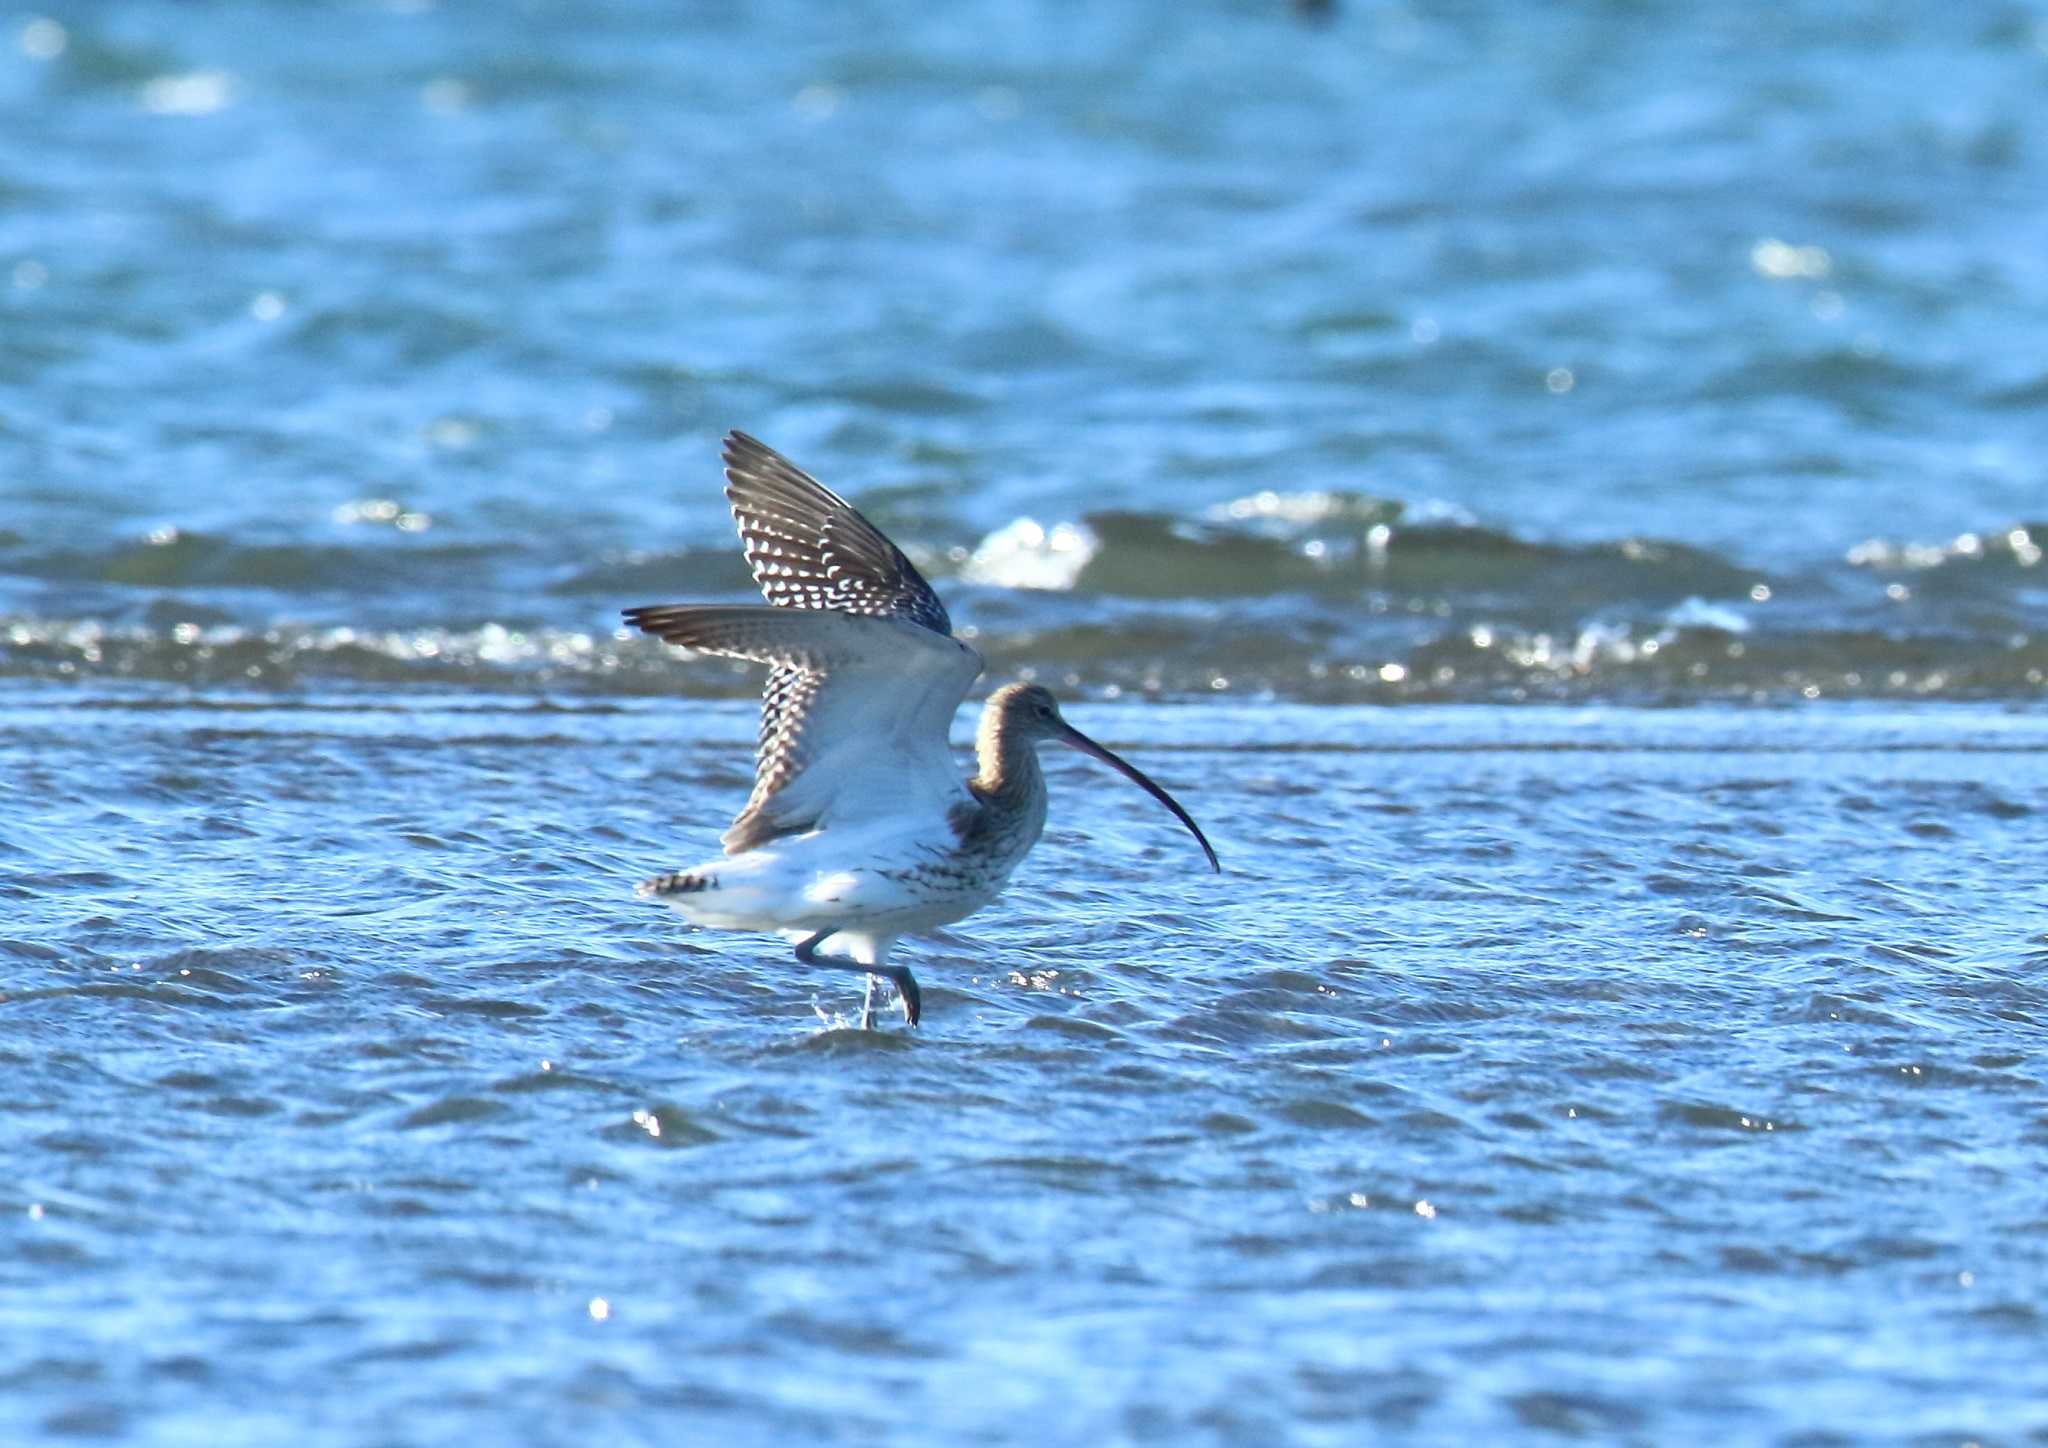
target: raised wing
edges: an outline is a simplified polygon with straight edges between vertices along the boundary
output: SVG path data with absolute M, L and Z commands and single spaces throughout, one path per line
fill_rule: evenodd
M 771 606 L 834 611 L 872 617 L 899 617 L 942 635 L 951 635 L 951 622 L 941 601 L 903 553 L 848 503 L 773 450 L 743 432 L 733 431 L 725 437 L 726 491 L 756 581 Z
M 862 617 L 843 612 L 755 606 L 659 605 L 626 610 L 633 626 L 682 647 L 774 665 L 764 703 L 755 786 L 745 808 L 721 838 L 727 854 L 740 854 L 780 835 L 927 810 L 937 817 L 970 798 L 948 742 L 953 717 L 983 663 L 973 648 L 902 616 Z

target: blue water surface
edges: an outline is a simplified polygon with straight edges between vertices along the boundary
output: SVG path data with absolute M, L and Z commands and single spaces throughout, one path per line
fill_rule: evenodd
M 2048 400 L 2048 17 L 2028 4 L 1343 3 L 879 4 L 39 2 L 0 18 L 0 1211 L 0 1441 L 170 1444 L 1710 1442 L 2000 1444 L 2048 1440 L 2042 1081 Z M 751 593 L 719 489 L 718 438 L 733 426 L 764 437 L 857 501 L 929 571 L 999 681 L 1030 673 L 1188 804 L 1224 857 L 1221 879 L 1145 798 L 1078 761 L 1053 765 L 1052 827 L 1002 902 L 905 954 L 925 985 L 923 1030 L 847 1031 L 859 988 L 799 968 L 776 939 L 692 932 L 631 885 L 708 853 L 750 785 L 754 678 L 623 634 L 623 606 Z

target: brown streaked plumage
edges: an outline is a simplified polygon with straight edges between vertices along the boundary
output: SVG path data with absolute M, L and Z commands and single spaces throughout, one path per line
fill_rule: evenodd
M 963 918 L 994 897 L 1043 831 L 1047 798 L 1036 746 L 1059 742 L 1108 763 L 1160 801 L 1193 833 L 1214 869 L 1217 856 L 1187 812 L 1145 774 L 1065 723 L 1051 694 L 1035 684 L 1010 684 L 989 696 L 977 735 L 977 774 L 962 780 L 949 748 L 950 721 L 982 666 L 979 654 L 952 636 L 947 610 L 905 555 L 849 504 L 761 443 L 737 431 L 726 438 L 727 495 L 765 606 L 655 605 L 625 611 L 634 626 L 684 648 L 768 664 L 753 792 L 722 840 L 726 858 L 648 880 L 640 889 L 700 924 L 723 929 L 776 929 L 795 942 L 799 961 L 866 971 L 870 981 L 861 1024 L 872 1025 L 874 979 L 894 981 L 913 1025 L 920 1017 L 920 991 L 907 968 L 885 963 L 895 938 Z M 851 960 L 816 954 L 830 940 Z

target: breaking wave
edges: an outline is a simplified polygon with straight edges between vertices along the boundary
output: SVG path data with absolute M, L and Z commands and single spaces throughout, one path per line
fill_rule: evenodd
M 1635 538 L 1586 543 L 1540 541 L 1454 515 L 1346 493 L 1261 493 L 1195 517 L 1112 511 L 1064 520 L 1017 519 L 973 543 L 912 546 L 997 677 L 1026 676 L 1102 696 L 1255 694 L 1307 701 L 1653 702 L 1883 697 L 2009 699 L 2038 696 L 2048 678 L 2048 637 L 2035 629 L 2048 599 L 2039 525 L 2018 524 L 1929 544 L 1872 539 L 1844 552 L 1766 571 L 1685 543 Z M 0 535 L 0 677 L 275 688 L 423 684 L 509 691 L 746 695 L 756 683 L 744 667 L 682 656 L 615 626 L 616 607 L 663 598 L 745 598 L 750 585 L 729 547 L 575 558 L 565 545 L 405 540 L 319 548 L 170 533 L 90 551 L 38 551 L 20 536 Z

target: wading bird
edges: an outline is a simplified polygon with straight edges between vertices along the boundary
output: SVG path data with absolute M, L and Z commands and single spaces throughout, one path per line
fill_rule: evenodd
M 1219 872 L 1216 854 L 1190 815 L 1150 777 L 1065 722 L 1051 693 L 1033 684 L 1010 684 L 988 697 L 976 732 L 977 774 L 963 780 L 949 746 L 950 723 L 984 661 L 955 636 L 942 602 L 902 552 L 852 506 L 765 445 L 736 430 L 725 439 L 726 491 L 752 571 L 768 605 L 652 605 L 625 610 L 629 624 L 687 650 L 768 664 L 753 793 L 722 839 L 725 856 L 645 881 L 637 889 L 703 927 L 777 931 L 793 942 L 798 962 L 866 972 L 862 1027 L 872 1027 L 876 978 L 892 981 L 912 1026 L 921 1018 L 920 988 L 907 967 L 887 963 L 896 938 L 961 920 L 993 899 L 1042 833 L 1048 803 L 1036 746 L 1061 743 L 1108 764 L 1152 795 L 1186 826 Z

